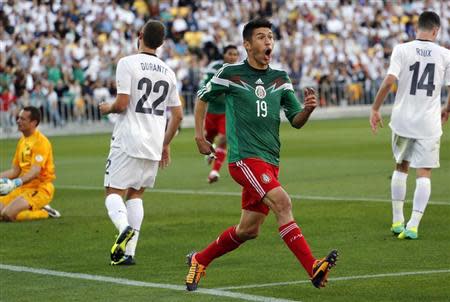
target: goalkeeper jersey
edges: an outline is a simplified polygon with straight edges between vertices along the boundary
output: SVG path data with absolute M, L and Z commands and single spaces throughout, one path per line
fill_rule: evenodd
M 224 94 L 226 107 L 226 132 L 228 148 L 228 162 L 232 163 L 247 158 L 259 158 L 274 165 L 279 166 L 280 141 L 279 137 L 280 111 L 283 110 L 290 123 L 295 115 L 303 110 L 303 106 L 295 96 L 292 84 L 286 72 L 269 68 L 263 70 L 253 69 L 246 60 L 236 64 L 225 64 L 198 93 L 198 97 L 205 102 L 212 103 L 216 101 L 217 96 Z
M 42 167 L 38 177 L 27 183 L 23 186 L 33 187 L 38 185 L 43 182 L 51 182 L 56 178 L 53 158 L 52 147 L 50 142 L 37 128 L 34 133 L 28 137 L 22 136 L 18 142 L 12 164 L 21 168 L 20 176 L 22 176 L 30 171 L 31 167 L 35 165 Z

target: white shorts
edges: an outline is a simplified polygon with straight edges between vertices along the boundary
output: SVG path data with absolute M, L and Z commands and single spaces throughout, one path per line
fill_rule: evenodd
M 392 132 L 392 151 L 397 164 L 399 164 L 403 161 L 407 161 L 410 163 L 410 167 L 415 168 L 438 168 L 440 165 L 439 160 L 440 138 L 424 139 L 415 139 L 402 137 Z
M 158 171 L 159 161 L 150 160 L 131 157 L 129 156 L 119 148 L 111 148 L 106 165 L 104 181 L 104 186 L 124 190 L 130 188 L 138 190 L 144 187 L 152 188 L 154 185 L 156 177 Z

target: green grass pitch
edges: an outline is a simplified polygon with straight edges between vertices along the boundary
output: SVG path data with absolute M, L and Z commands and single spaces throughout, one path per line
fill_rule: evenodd
M 306 274 L 279 237 L 274 216 L 269 215 L 258 239 L 246 243 L 237 250 L 212 263 L 200 285 L 201 289 L 215 289 L 196 293 L 181 291 L 186 273 L 185 255 L 193 249 L 203 248 L 229 226 L 237 223 L 240 215 L 240 189 L 229 176 L 226 167 L 222 170 L 220 182 L 208 186 L 206 179 L 208 168 L 195 147 L 193 129 L 184 129 L 172 143 L 172 165 L 167 169 L 159 172 L 154 191 L 148 190 L 144 197 L 145 215 L 136 256 L 137 265 L 132 267 L 109 267 L 109 252 L 116 232 L 107 215 L 104 204 L 103 176 L 110 135 L 52 137 L 57 173 L 55 200 L 52 205 L 62 213 L 63 218 L 21 223 L 0 223 L 0 301 L 287 301 L 449 301 L 450 291 L 450 127 L 446 124 L 441 142 L 441 168 L 433 171 L 431 199 L 419 230 L 419 241 L 401 241 L 391 235 L 390 177 L 394 165 L 390 149 L 390 131 L 387 126 L 375 136 L 371 134 L 367 119 L 312 121 L 303 129 L 296 130 L 283 123 L 281 129 L 282 150 L 280 172 L 280 181 L 293 198 L 294 214 L 316 257 L 324 256 L 332 247 L 340 251 L 340 260 L 330 274 L 329 286 L 319 290 L 310 285 Z M 16 140 L 2 140 L 0 144 L 0 170 L 8 168 L 15 148 Z M 415 183 L 414 170 L 409 176 L 405 217 L 409 219 Z

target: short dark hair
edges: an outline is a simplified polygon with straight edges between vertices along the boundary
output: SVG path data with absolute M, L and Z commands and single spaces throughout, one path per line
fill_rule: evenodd
M 260 28 L 262 27 L 272 29 L 272 24 L 268 19 L 264 18 L 257 18 L 250 21 L 244 26 L 243 33 L 243 39 L 249 41 L 250 41 L 253 33 L 254 29 Z
M 230 44 L 226 46 L 225 46 L 223 50 L 223 54 L 225 54 L 228 50 L 232 49 L 236 49 L 237 51 L 237 46 L 235 45 Z
M 163 44 L 165 37 L 165 29 L 166 31 L 164 24 L 159 21 L 155 20 L 149 20 L 143 27 L 142 32 L 144 45 L 152 49 L 155 49 L 159 47 Z
M 419 29 L 421 29 L 427 31 L 433 30 L 435 27 L 439 28 L 440 26 L 440 18 L 435 12 L 429 11 L 425 11 L 419 16 L 418 25 Z
M 25 111 L 30 112 L 30 120 L 33 121 L 37 121 L 36 127 L 39 124 L 41 120 L 41 114 L 39 109 L 33 106 L 27 106 L 22 109 Z

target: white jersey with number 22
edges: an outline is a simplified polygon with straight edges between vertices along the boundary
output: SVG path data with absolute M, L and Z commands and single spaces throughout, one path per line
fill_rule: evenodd
M 181 105 L 176 85 L 176 78 L 174 72 L 161 60 L 154 55 L 146 53 L 140 53 L 121 58 L 118 63 L 116 73 L 117 94 L 126 94 L 130 96 L 130 100 L 126 111 L 120 114 L 114 128 L 112 139 L 111 148 L 118 147 L 131 157 L 155 160 L 159 161 L 161 158 L 167 115 L 166 107 L 175 107 Z

